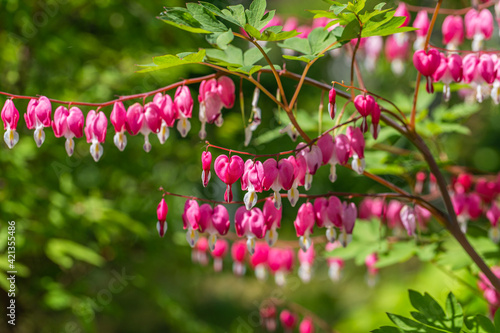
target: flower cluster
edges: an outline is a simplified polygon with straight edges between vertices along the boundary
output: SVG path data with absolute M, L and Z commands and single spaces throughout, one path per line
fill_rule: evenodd
M 123 151 L 127 144 L 126 133 L 134 136 L 141 133 L 144 137 L 144 150 L 148 153 L 151 149 L 149 138 L 150 133 L 156 134 L 161 144 L 165 143 L 169 135 L 169 129 L 177 123 L 177 129 L 183 138 L 187 135 L 191 127 L 189 120 L 192 116 L 193 102 L 189 88 L 185 86 L 179 86 L 176 91 L 173 99 L 167 94 L 158 93 L 154 96 L 153 101 L 145 104 L 134 103 L 126 109 L 122 101 L 115 101 L 109 119 L 115 130 L 114 143 L 119 150 Z M 88 111 L 86 118 L 80 108 L 61 106 L 57 107 L 52 118 L 52 103 L 46 96 L 30 100 L 24 117 L 28 129 L 34 129 L 34 139 L 39 148 L 45 140 L 45 128 L 52 127 L 54 134 L 57 138 L 62 137 L 66 139 L 65 147 L 69 157 L 73 154 L 75 145 L 74 138 L 81 138 L 85 132 L 87 142 L 91 144 L 90 151 L 95 161 L 99 160 L 104 152 L 101 144 L 105 141 L 108 123 L 107 117 L 100 109 Z M 223 76 L 216 79 L 206 80 L 201 83 L 199 99 L 200 105 L 200 119 L 202 126 L 200 137 L 206 137 L 205 123 L 214 123 L 219 126 L 223 123 L 221 112 L 222 107 L 232 108 L 235 100 L 235 89 L 233 81 L 227 77 Z M 16 130 L 19 118 L 19 113 L 12 99 L 8 99 L 2 108 L 1 117 L 5 128 L 4 140 L 9 148 L 13 148 L 19 140 L 19 135 Z
M 283 329 L 285 333 L 294 331 L 298 324 L 299 333 L 315 333 L 315 326 L 313 320 L 308 316 L 304 316 L 302 320 L 299 325 L 299 316 L 295 313 L 287 309 L 284 309 L 280 311 L 279 320 Z M 277 310 L 275 305 L 272 299 L 264 301 L 260 309 L 261 322 L 266 331 L 271 332 L 275 332 L 278 326 L 277 323 Z
M 488 303 L 491 317 L 492 318 L 494 317 L 496 312 L 500 306 L 500 294 L 493 286 L 487 277 L 481 272 L 479 275 L 478 285 L 479 289 L 483 292 L 484 297 Z M 500 278 L 500 267 L 492 267 L 492 271 L 496 276 Z
M 469 220 L 476 220 L 483 216 L 487 218 L 491 224 L 490 233 L 490 238 L 497 243 L 500 241 L 500 230 L 498 224 L 500 217 L 500 209 L 497 201 L 500 194 L 500 179 L 492 180 L 488 180 L 482 177 L 474 179 L 472 175 L 466 173 L 458 175 L 453 181 L 450 192 L 454 209 L 463 232 L 467 232 L 467 225 Z

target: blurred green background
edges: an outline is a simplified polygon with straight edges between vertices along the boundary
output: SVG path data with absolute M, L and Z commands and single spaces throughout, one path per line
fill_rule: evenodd
M 226 257 L 224 273 L 217 274 L 210 268 L 191 264 L 191 251 L 184 238 L 181 219 L 184 200 L 169 197 L 168 232 L 163 240 L 156 233 L 156 207 L 161 197 L 159 186 L 176 193 L 223 200 L 224 186 L 215 176 L 207 188 L 202 188 L 200 157 L 204 147 L 198 138 L 199 123 L 195 119 L 190 134 L 183 140 L 175 129 L 163 147 L 154 137 L 150 154 L 142 151 L 143 137 L 130 137 L 125 152 L 119 152 L 112 142 L 113 129 L 109 125 L 103 158 L 96 164 L 88 152 L 89 145 L 80 138 L 73 158 L 66 157 L 63 139 L 56 139 L 49 129 L 45 143 L 38 150 L 21 114 L 19 125 L 20 143 L 11 151 L 2 143 L 0 155 L 0 274 L 0 285 L 5 289 L 7 221 L 16 220 L 17 318 L 15 329 L 6 323 L 6 316 L 0 316 L 0 331 L 39 332 L 259 332 L 257 313 L 260 302 L 270 295 L 298 304 L 313 311 L 340 332 L 365 332 L 387 322 L 385 311 L 405 313 L 410 309 L 406 290 L 410 288 L 429 292 L 442 302 L 448 291 L 453 290 L 471 311 L 486 311 L 486 303 L 436 265 L 419 263 L 417 259 L 381 270 L 379 285 L 370 289 L 365 282 L 365 269 L 349 262 L 339 283 L 334 284 L 328 279 L 326 263 L 319 252 L 313 280 L 306 286 L 294 274 L 286 288 L 277 288 L 271 279 L 265 283 L 258 282 L 250 271 L 242 278 L 232 277 L 230 260 Z M 0 90 L 25 95 L 43 95 L 56 99 L 103 103 L 118 96 L 150 91 L 185 78 L 208 74 L 209 70 L 200 66 L 181 67 L 151 74 L 137 74 L 135 65 L 150 63 L 152 56 L 193 50 L 208 45 L 203 38 L 171 27 L 155 18 L 165 6 L 184 6 L 182 1 L 1 0 L 0 8 Z M 466 139 L 454 133 L 446 134 L 441 147 L 449 159 L 484 172 L 497 171 L 500 163 L 498 147 L 500 117 L 487 100 L 469 123 L 475 134 Z M 244 133 L 239 109 L 224 112 L 225 123 L 220 130 L 209 126 L 208 139 L 211 143 L 252 152 L 276 152 L 295 148 L 295 144 L 285 135 L 277 135 L 287 121 L 262 95 L 259 105 L 263 110 L 263 122 L 254 135 L 254 145 L 243 148 Z M 400 78 L 394 77 L 386 60 L 382 58 L 374 74 L 366 76 L 367 86 L 385 96 L 404 102 L 410 98 L 415 75 L 413 67 Z M 339 180 L 333 185 L 327 182 L 328 168 L 321 168 L 310 193 L 324 193 L 330 190 L 360 192 L 384 190 L 370 181 L 339 168 Z M 342 55 L 336 58 L 324 57 L 309 75 L 323 82 L 348 80 L 348 59 Z M 312 16 L 305 9 L 328 8 L 321 0 L 273 1 L 268 6 L 284 16 L 297 15 L 303 24 L 311 22 Z M 375 152 L 366 165 L 377 165 L 381 174 L 404 186 L 406 171 L 422 167 L 407 157 L 403 166 L 387 162 L 388 157 Z M 299 102 L 299 119 L 312 135 L 317 133 L 316 119 L 320 93 L 306 86 Z M 279 238 L 295 240 L 293 221 L 297 212 L 284 201 L 284 218 Z M 249 116 L 252 87 L 244 83 L 246 112 Z M 262 75 L 262 82 L 273 92 L 276 88 L 271 75 Z M 285 79 L 285 88 L 290 96 L 297 82 Z M 16 100 L 15 104 L 21 113 L 26 111 L 27 101 Z M 300 73 L 301 64 L 289 63 L 287 69 Z M 0 297 L 3 308 L 8 302 L 7 294 L 2 290 Z M 387 143 L 407 147 L 406 143 L 393 138 Z M 465 279 L 474 284 L 468 272 L 457 272 Z M 273 50 L 273 59 L 280 63 L 279 51 Z M 333 124 L 325 115 L 324 128 Z M 445 1 L 448 7 L 461 5 L 452 1 Z M 241 199 L 241 191 L 235 189 L 235 199 Z M 193 86 L 192 93 L 196 99 L 198 86 Z M 439 30 L 433 40 L 440 44 Z M 196 103 L 192 118 L 198 119 Z M 439 103 L 427 98 L 423 103 Z M 498 45 L 496 34 L 491 46 Z M 402 176 L 389 176 L 395 170 Z M 392 88 L 397 85 L 403 87 L 397 92 Z M 229 207 L 231 217 L 236 207 Z M 104 108 L 108 116 L 112 108 Z M 431 5 L 432 1 L 417 1 Z

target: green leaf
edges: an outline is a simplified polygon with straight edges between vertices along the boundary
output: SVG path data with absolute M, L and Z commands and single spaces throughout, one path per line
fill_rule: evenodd
M 231 15 L 239 24 L 238 25 L 243 28 L 246 23 L 245 9 L 244 9 L 243 5 L 240 4 L 238 5 L 226 7 L 230 10 L 222 10 L 222 12 L 226 14 L 227 13 Z
M 230 66 L 233 67 L 239 67 L 243 66 L 243 54 L 242 50 L 232 45 L 228 45 L 228 46 L 225 50 L 213 49 L 207 49 L 206 54 L 207 60 L 211 63 L 226 67 Z
M 426 262 L 424 261 L 429 261 L 434 259 L 436 256 L 436 252 L 438 248 L 438 243 L 433 243 L 431 244 L 419 247 L 416 253 L 420 260 Z
M 416 251 L 416 247 L 414 242 L 399 242 L 392 245 L 392 247 L 387 254 L 379 256 L 379 260 L 374 267 L 381 268 L 392 265 L 398 263 L 404 262 L 412 258 Z
M 291 60 L 301 61 L 307 63 L 308 63 L 317 58 L 316 56 L 308 55 L 295 56 L 289 55 L 283 55 L 283 58 Z
M 228 44 L 232 42 L 234 38 L 234 36 L 231 29 L 228 30 L 228 31 L 221 34 L 217 37 L 216 42 L 217 46 L 218 46 L 222 49 L 226 49 Z
M 261 21 L 261 20 L 265 13 L 266 5 L 266 1 L 264 0 L 254 0 L 251 4 L 249 8 L 245 12 L 247 19 L 248 24 L 254 27 L 258 27 Z
M 138 71 L 140 73 L 149 72 L 183 65 L 199 63 L 203 62 L 206 53 L 206 49 L 201 49 L 196 53 L 191 53 L 187 54 L 185 53 L 177 55 L 167 55 L 155 57 L 153 59 L 153 64 L 147 65 L 140 65 L 146 68 Z
M 332 5 L 329 10 L 333 12 L 336 16 L 340 14 L 343 10 L 347 8 L 348 5 L 346 4 L 343 4 L 339 5 Z
M 238 26 L 242 27 L 245 23 L 244 8 L 242 5 L 234 6 L 232 7 L 238 7 L 241 11 L 241 16 L 240 18 L 240 14 L 235 15 L 234 13 L 226 9 L 221 10 L 216 6 L 210 3 L 201 1 L 198 3 L 215 15 L 220 17 Z M 241 17 L 244 18 L 242 22 L 240 21 Z
M 198 21 L 202 28 L 211 32 L 223 32 L 229 30 L 223 23 L 216 19 L 215 15 L 203 6 L 199 4 L 189 2 L 185 4 L 187 9 L 194 19 Z
M 348 23 L 343 31 L 341 38 L 338 40 L 343 41 L 349 41 L 358 37 L 361 31 L 361 28 L 358 21 L 354 20 Z
M 496 311 L 494 318 L 494 324 L 496 328 L 495 332 L 498 333 L 500 333 L 500 311 Z
M 498 328 L 495 328 L 495 327 L 489 318 L 488 318 L 483 315 L 479 314 L 474 317 L 474 321 L 476 322 L 478 326 L 484 330 L 484 332 L 489 333 L 496 333 L 498 332 Z
M 401 316 L 389 313 L 387 313 L 388 316 L 391 321 L 397 326 L 405 331 L 423 333 L 433 333 L 442 332 L 426 326 L 420 323 L 408 318 Z
M 428 294 L 426 293 L 423 295 L 413 290 L 409 290 L 409 296 L 412 306 L 420 312 L 427 317 L 432 318 L 436 318 L 444 320 L 445 316 L 444 311 L 437 301 Z
M 463 311 L 461 306 L 458 302 L 455 296 L 450 292 L 448 295 L 446 302 L 446 307 L 447 317 L 451 323 L 451 331 L 456 333 L 460 333 L 461 329 L 463 325 Z
M 382 2 L 378 4 L 374 7 L 374 10 L 379 11 L 387 4 L 384 2 Z
M 243 59 L 243 65 L 245 66 L 249 66 L 254 64 L 260 60 L 264 57 L 263 55 L 258 48 L 250 48 L 244 52 Z M 264 52 L 267 53 L 272 49 L 269 48 L 263 48 Z
M 187 9 L 178 7 L 174 7 L 172 8 L 168 8 L 160 17 L 161 20 L 180 29 L 188 31 L 194 33 L 212 33 L 212 31 L 207 30 L 203 28 L 199 22 L 195 19 L 191 13 L 189 13 Z

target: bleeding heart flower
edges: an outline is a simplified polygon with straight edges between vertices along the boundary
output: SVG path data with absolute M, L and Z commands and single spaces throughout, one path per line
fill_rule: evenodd
M 414 236 L 415 234 L 416 222 L 415 210 L 414 209 L 406 205 L 401 208 L 400 215 L 401 221 L 408 234 L 408 236 Z
M 365 258 L 365 264 L 367 268 L 367 282 L 370 287 L 374 287 L 378 279 L 378 269 L 376 266 L 377 262 L 379 261 L 377 253 L 372 253 Z
M 328 266 L 329 266 L 328 274 L 330 278 L 333 282 L 336 282 L 340 280 L 341 276 L 341 271 L 344 266 L 344 261 L 343 259 L 338 257 L 332 256 L 332 254 L 328 254 L 327 258 L 326 258 Z M 326 252 L 330 252 L 342 246 L 339 241 L 337 241 L 333 243 L 327 243 L 326 248 Z
M 206 188 L 211 177 L 211 170 L 212 156 L 210 152 L 208 151 L 204 151 L 206 152 L 202 152 L 201 160 L 202 162 L 202 177 L 201 175 L 203 186 Z
M 329 100 L 328 111 L 330 116 L 332 120 L 335 118 L 336 110 L 337 112 L 336 99 L 336 91 L 334 87 L 333 86 L 329 92 Z
M 404 73 L 405 66 L 405 62 L 408 57 L 410 47 L 409 40 L 404 39 L 400 43 L 393 34 L 386 39 L 385 46 L 385 54 L 387 59 L 391 64 L 391 69 L 395 75 L 400 76 Z
M 342 226 L 343 207 L 341 201 L 336 196 L 332 196 L 327 199 L 325 198 L 319 198 L 315 200 L 314 204 L 314 208 L 317 227 L 326 227 L 326 236 L 329 242 L 334 242 L 337 236 L 334 227 L 341 228 Z
M 283 310 L 280 314 L 280 320 L 284 328 L 286 333 L 288 333 L 292 332 L 295 327 L 296 326 L 298 321 L 297 316 L 293 313 L 287 310 Z
M 69 110 L 63 106 L 59 106 L 55 111 L 54 116 L 54 120 L 52 124 L 55 136 L 59 138 L 59 137 L 64 136 L 66 139 L 65 147 L 68 154 L 70 157 L 73 154 L 75 145 L 73 140 L 73 136 L 79 138 L 83 136 L 84 117 L 82 112 L 78 107 L 73 107 Z
M 356 207 L 354 203 L 349 203 L 343 202 L 343 209 L 342 222 L 343 226 L 342 231 L 343 236 L 342 239 L 342 245 L 345 247 L 351 242 L 352 238 L 352 234 L 357 216 L 357 211 Z
M 251 255 L 250 262 L 255 271 L 255 274 L 258 280 L 265 280 L 267 273 L 266 273 L 268 258 L 269 251 L 269 247 L 267 243 L 263 242 L 256 242 L 254 255 Z
M 110 120 L 115 130 L 115 135 L 113 140 L 116 147 L 122 152 L 125 148 L 127 143 L 127 139 L 125 135 L 126 126 L 127 120 L 127 113 L 123 104 L 121 101 L 116 101 L 113 106 L 113 109 L 110 116 Z
M 244 169 L 244 163 L 241 157 L 234 155 L 230 157 L 226 155 L 219 155 L 215 161 L 214 166 L 215 171 L 218 177 L 227 185 L 224 197 L 225 201 L 228 202 L 232 201 L 233 197 L 232 192 L 231 185 L 237 181 L 243 175 Z
M 375 107 L 372 112 L 371 116 L 372 122 L 370 126 L 370 131 L 374 139 L 377 139 L 378 135 L 380 131 L 380 125 L 379 123 L 381 112 L 380 106 L 376 103 L 375 102 Z
M 366 164 L 364 159 L 364 155 L 365 143 L 364 137 L 360 129 L 350 126 L 346 131 L 347 136 L 350 140 L 350 144 L 351 152 L 353 158 L 352 163 L 352 169 L 359 174 L 363 174 Z
M 282 217 L 282 208 L 277 209 L 274 204 L 272 200 L 268 198 L 265 202 L 263 208 L 263 214 L 266 225 L 266 233 L 265 237 L 266 241 L 269 245 L 269 246 L 273 246 L 276 242 L 278 238 L 278 234 L 277 230 L 280 226 L 281 221 Z
M 443 44 L 446 44 L 446 48 L 450 50 L 456 50 L 459 45 L 463 43 L 465 33 L 464 32 L 464 26 L 462 17 L 458 15 L 454 16 L 455 15 L 448 15 L 444 20 L 442 26 Z
M 492 203 L 491 206 L 486 213 L 486 217 L 487 217 L 491 224 L 491 227 L 489 232 L 490 238 L 494 241 L 492 242 L 498 243 L 500 240 L 500 230 L 498 224 L 500 217 L 500 209 L 496 203 Z
M 158 138 L 160 143 L 163 144 L 165 143 L 169 136 L 170 132 L 169 128 L 173 127 L 175 121 L 178 117 L 178 113 L 175 107 L 171 98 L 168 94 L 157 93 L 154 97 L 153 103 L 157 105 L 159 109 L 159 115 L 161 119 L 161 127 L 158 133 Z
M 276 323 L 276 309 L 275 305 L 271 302 L 268 303 L 270 304 L 263 305 L 261 306 L 259 311 L 263 324 L 263 325 L 268 332 L 274 332 L 276 329 L 277 324 Z
M 294 169 L 294 182 L 287 195 L 289 200 L 292 207 L 294 207 L 298 201 L 299 197 L 299 192 L 297 188 L 300 186 L 304 185 L 305 177 L 306 172 L 307 168 L 306 162 L 303 156 L 297 156 L 297 159 L 293 156 L 289 156 L 288 159 L 292 164 Z
M 298 258 L 300 265 L 298 271 L 299 278 L 305 283 L 309 283 L 312 275 L 312 267 L 314 262 L 315 256 L 314 246 L 310 246 L 306 251 L 299 249 L 298 254 Z
M 186 230 L 187 228 L 186 239 L 193 249 L 198 240 L 198 233 L 200 217 L 200 209 L 197 200 L 187 200 L 185 204 L 184 211 L 182 215 L 183 223 L 183 229 Z
M 263 213 L 259 208 L 255 207 L 250 210 L 247 210 L 246 207 L 239 207 L 235 214 L 235 226 L 237 235 L 240 237 L 247 236 L 247 247 L 250 254 L 253 255 L 255 251 L 255 238 L 261 239 L 265 236 L 267 228 Z
M 19 113 L 11 99 L 7 99 L 2 109 L 1 113 L 1 117 L 4 124 L 4 128 L 6 131 L 4 134 L 4 140 L 8 147 L 11 149 L 16 145 L 19 140 L 19 135 L 16 130 L 19 118 Z
M 212 206 L 208 204 L 204 204 L 199 207 L 200 220 L 199 218 L 198 228 L 200 232 L 209 234 L 208 241 L 210 250 L 214 252 L 215 245 L 217 241 L 217 236 L 222 236 L 226 235 L 229 230 L 230 224 L 228 211 L 225 207 L 221 205 L 216 205 L 212 210 Z
M 322 164 L 322 156 L 321 149 L 317 145 L 313 145 L 309 147 L 306 146 L 306 144 L 301 142 L 297 145 L 296 150 L 298 150 L 296 157 L 297 160 L 302 159 L 305 161 L 306 167 L 306 172 L 304 178 L 304 188 L 306 191 L 310 189 L 312 182 L 313 176 Z
M 286 275 L 293 271 L 294 257 L 294 253 L 292 249 L 288 248 L 284 249 L 278 248 L 270 248 L 268 256 L 268 262 L 269 268 L 275 275 L 275 281 L 278 286 L 283 286 L 286 282 Z
M 157 210 L 157 216 L 158 220 L 157 225 L 157 230 L 159 234 L 160 237 L 164 237 L 165 233 L 166 233 L 167 229 L 166 217 L 168 212 L 168 206 L 163 198 L 162 199 L 158 205 Z
M 242 276 L 244 275 L 246 270 L 245 263 L 244 264 L 247 251 L 246 247 L 247 247 L 244 241 L 237 241 L 232 244 L 231 249 L 231 253 L 233 260 L 233 273 L 238 276 Z
M 281 199 L 280 190 L 283 189 L 286 191 L 290 190 L 292 188 L 294 181 L 294 167 L 292 163 L 287 159 L 283 159 L 279 160 L 279 162 L 274 159 L 267 159 L 263 164 L 263 171 L 262 186 L 264 191 L 271 189 L 274 191 L 273 198 L 275 207 L 278 209 L 281 207 Z
M 430 20 L 429 20 L 427 12 L 424 10 L 420 10 L 422 11 L 419 11 L 413 23 L 413 27 L 419 29 L 415 31 L 417 36 L 415 43 L 414 41 L 414 48 L 415 50 L 424 49 L 425 42 L 426 36 L 430 26 Z
M 192 261 L 195 263 L 199 263 L 204 266 L 208 265 L 208 260 L 207 251 L 209 247 L 208 241 L 206 237 L 201 237 L 195 245 L 193 249 L 192 250 Z
M 449 84 L 454 81 L 459 83 L 463 77 L 462 58 L 456 54 L 449 54 L 447 58 L 444 54 L 440 53 L 440 64 L 433 76 L 434 81 L 442 81 L 444 84 L 443 93 L 445 101 L 449 101 L 450 97 L 450 89 Z
M 381 51 L 382 51 L 384 43 L 383 42 L 383 38 L 379 36 L 371 36 L 366 38 L 365 49 L 365 67 L 369 72 L 373 72 L 376 67 L 376 64 Z
M 222 271 L 223 265 L 223 258 L 227 255 L 229 246 L 227 241 L 223 239 L 218 239 L 215 244 L 213 249 L 211 253 L 214 258 L 214 272 L 218 272 Z
M 440 65 L 441 61 L 441 57 L 439 52 L 435 49 L 431 49 L 426 52 L 425 50 L 419 50 L 414 53 L 413 57 L 413 61 L 414 65 L 419 72 L 427 78 L 427 84 L 426 88 L 428 93 L 433 93 L 434 91 L 432 78 L 434 74 Z
M 299 242 L 301 248 L 305 251 L 312 245 L 312 242 L 310 236 L 313 232 L 315 221 L 315 216 L 314 209 L 312 203 L 306 202 L 299 208 L 296 219 L 294 222 L 294 224 L 296 231 L 297 237 L 300 237 Z
M 186 137 L 191 127 L 191 125 L 188 119 L 192 117 L 193 101 L 189 88 L 186 86 L 182 86 L 177 88 L 174 98 L 174 106 L 178 113 L 178 119 L 177 128 L 180 133 L 182 137 Z
M 404 2 L 400 2 L 394 14 L 395 17 L 405 17 L 405 18 L 404 22 L 399 26 L 402 27 L 408 26 L 410 19 L 410 14 Z
M 86 121 L 85 132 L 87 143 L 91 143 L 90 152 L 92 156 L 96 162 L 102 157 L 103 152 L 103 148 L 101 144 L 105 141 L 106 134 L 107 130 L 107 118 L 103 112 L 97 112 L 92 110 L 87 114 Z
M 367 117 L 372 114 L 372 113 L 376 107 L 376 102 L 374 98 L 370 95 L 357 95 L 354 100 L 354 104 L 356 108 L 359 113 L 363 118 L 363 123 L 362 121 L 361 129 L 363 133 L 367 131 L 368 130 Z
M 244 200 L 247 211 L 254 207 L 257 202 L 258 198 L 256 193 L 261 193 L 263 189 L 262 182 L 264 174 L 263 165 L 259 160 L 255 162 L 249 159 L 245 163 L 244 168 L 244 172 L 241 178 L 241 186 L 243 191 L 248 190 L 248 191 L 244 196 Z
M 299 326 L 299 333 L 315 333 L 314 324 L 311 318 L 309 317 L 305 317 L 302 321 Z
M 473 40 L 472 45 L 472 51 L 478 51 L 482 49 L 484 40 L 489 40 L 491 37 L 494 29 L 493 24 L 493 17 L 490 11 L 486 9 L 484 9 L 479 12 L 474 9 L 470 9 L 466 14 L 464 19 L 465 21 L 466 38 Z
M 42 96 L 38 99 L 31 99 L 28 104 L 27 112 L 24 116 L 28 129 L 35 129 L 34 136 L 35 141 L 38 148 L 42 145 L 45 139 L 45 134 L 43 130 L 44 127 L 51 127 L 51 116 L 52 108 L 50 100 L 46 96 Z

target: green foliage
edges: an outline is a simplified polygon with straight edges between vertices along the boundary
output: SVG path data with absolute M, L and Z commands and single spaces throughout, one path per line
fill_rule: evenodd
M 338 28 L 330 32 L 322 28 L 317 28 L 310 32 L 307 39 L 296 37 L 285 40 L 283 43 L 278 44 L 280 47 L 293 50 L 302 54 L 299 56 L 283 55 L 284 59 L 299 60 L 308 63 L 314 59 L 323 56 L 326 51 L 340 47 L 343 44 L 339 43 L 333 44 L 337 41 L 337 37 L 343 30 L 342 28 Z
M 153 59 L 153 64 L 149 65 L 141 65 L 146 68 L 138 72 L 142 73 L 160 70 L 183 65 L 191 64 L 195 64 L 203 62 L 206 52 L 204 49 L 200 49 L 197 53 L 183 53 L 175 55 L 167 55 L 155 57 Z
M 387 314 L 389 318 L 397 327 L 384 326 L 371 332 L 378 333 L 405 332 L 428 332 L 435 333 L 440 332 L 461 333 L 464 325 L 464 314 L 461 306 L 456 299 L 452 292 L 449 293 L 446 300 L 446 311 L 442 308 L 438 302 L 427 293 L 423 294 L 413 290 L 409 290 L 409 296 L 412 306 L 417 310 L 410 313 L 413 319 L 390 313 Z

